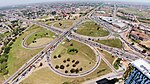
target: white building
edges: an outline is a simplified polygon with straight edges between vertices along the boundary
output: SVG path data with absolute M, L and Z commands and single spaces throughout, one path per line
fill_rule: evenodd
M 131 71 L 129 75 L 125 81 L 125 84 L 150 84 L 150 64 L 144 60 L 142 59 L 138 59 L 138 60 L 131 62 L 132 69 L 130 69 Z

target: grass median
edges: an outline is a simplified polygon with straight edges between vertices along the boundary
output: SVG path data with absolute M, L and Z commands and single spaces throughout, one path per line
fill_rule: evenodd
M 96 42 L 106 45 L 112 47 L 118 48 L 122 48 L 123 46 L 122 47 L 122 42 L 118 39 L 107 39 L 105 40 L 97 40 Z
M 70 19 L 71 20 L 63 20 L 55 23 L 53 26 L 59 28 L 63 29 L 67 29 L 71 27 L 74 23 L 78 21 L 78 19 L 74 20 Z
M 79 34 L 88 36 L 99 37 L 108 36 L 109 34 L 109 32 L 105 29 L 94 22 L 90 20 L 86 20 L 86 21 L 82 23 L 82 24 L 78 26 L 78 28 L 76 32 Z

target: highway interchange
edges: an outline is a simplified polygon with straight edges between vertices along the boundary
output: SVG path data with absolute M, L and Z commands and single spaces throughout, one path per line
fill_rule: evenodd
M 49 64 L 49 68 L 55 73 L 65 77 L 81 77 L 91 73 L 92 72 L 100 65 L 101 60 L 102 58 L 111 69 L 114 73 L 118 73 L 117 72 L 114 68 L 107 60 L 104 56 L 102 56 L 100 52 L 96 49 L 99 48 L 109 52 L 111 54 L 120 58 L 127 59 L 125 60 L 132 61 L 142 57 L 135 55 L 137 54 L 132 53 L 122 50 L 115 48 L 110 47 L 93 41 L 88 39 L 88 37 L 76 34 L 75 35 L 74 28 L 75 28 L 83 21 L 84 21 L 86 17 L 87 17 L 92 20 L 98 23 L 99 23 L 97 17 L 92 16 L 96 9 L 100 7 L 97 7 L 90 12 L 79 20 L 79 21 L 74 24 L 69 28 L 65 30 L 65 31 L 59 28 L 53 27 L 55 26 L 49 26 L 38 22 L 32 21 L 34 20 L 29 20 L 19 17 L 11 15 L 8 16 L 14 17 L 28 22 L 29 22 L 40 26 L 55 33 L 59 36 L 51 42 L 45 46 L 45 48 L 36 55 L 26 63 L 16 72 L 9 78 L 3 83 L 6 84 L 14 84 L 19 83 L 19 79 L 20 81 L 25 75 L 26 74 L 31 70 L 33 64 L 37 62 L 37 60 L 44 58 L 46 55 L 48 66 Z M 91 69 L 83 73 L 79 74 L 65 74 L 60 72 L 53 68 L 50 60 L 51 56 L 51 54 L 57 47 L 65 38 L 69 38 L 80 42 L 85 44 L 89 46 L 93 49 L 96 54 L 97 61 L 94 67 Z M 110 35 L 105 37 L 98 37 L 100 38 L 90 37 L 93 39 L 106 39 L 110 37 L 111 38 L 115 38 L 112 36 L 115 32 L 111 29 L 110 25 L 109 28 L 106 22 L 105 24 L 102 25 L 110 32 Z M 23 41 L 22 45 L 25 46 Z M 26 37 L 25 40 L 27 39 Z

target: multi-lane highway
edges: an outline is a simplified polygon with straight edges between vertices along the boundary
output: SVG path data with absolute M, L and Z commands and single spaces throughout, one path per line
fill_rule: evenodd
M 21 17 L 15 16 L 8 14 L 6 14 L 7 16 L 12 17 L 23 20 L 24 21 L 25 21 L 36 24 L 45 28 L 47 28 L 47 29 L 52 31 L 58 34 L 60 34 L 60 36 L 55 39 L 55 40 L 50 43 L 41 51 L 26 63 L 16 72 L 9 78 L 4 82 L 4 84 L 8 84 L 10 83 L 12 84 L 17 82 L 15 81 L 19 76 L 20 78 L 20 74 L 21 76 L 25 70 L 26 71 L 36 60 L 42 56 L 44 56 L 41 54 L 44 54 L 48 52 L 51 48 L 55 47 L 66 38 L 63 38 L 71 34 L 71 32 L 81 21 L 82 23 L 82 19 L 83 21 L 86 16 L 87 18 L 87 15 L 89 15 L 93 13 L 95 9 L 92 10 L 92 11 L 85 16 L 83 17 L 77 22 L 70 27 L 70 28 L 63 32 L 59 29 L 56 29 L 48 26 L 44 24 L 39 24 L 41 23 L 30 20 L 25 19 Z
M 75 40 L 86 44 L 93 47 L 100 48 L 107 51 L 115 56 L 118 56 L 119 58 L 123 58 L 129 61 L 131 61 L 135 60 L 139 58 L 137 55 L 127 52 L 124 51 L 119 49 L 110 47 L 96 42 L 90 41 L 92 40 L 86 40 L 88 39 L 79 35 L 73 35 L 72 32 L 74 29 L 75 28 L 87 17 L 91 17 L 93 13 L 98 7 L 94 9 L 89 13 L 85 16 L 81 18 L 78 22 L 74 23 L 69 29 L 65 30 L 65 31 L 59 28 L 54 27 L 52 26 L 48 26 L 44 24 L 41 24 L 41 23 L 30 20 L 25 19 L 21 17 L 17 17 L 10 15 L 8 15 L 25 21 L 35 24 L 36 24 L 49 30 L 57 34 L 59 34 L 59 36 L 50 43 L 40 52 L 31 59 L 26 63 L 15 73 L 9 78 L 4 82 L 4 84 L 8 84 L 9 83 L 14 84 L 12 83 L 17 83 L 18 80 L 17 79 L 25 75 L 23 75 L 30 67 L 31 66 L 35 63 L 37 59 L 46 55 L 47 57 L 48 64 L 51 70 L 60 75 L 68 77 L 80 77 L 88 74 L 94 71 L 97 67 L 98 66 L 99 66 L 101 59 L 101 55 L 98 53 L 97 54 L 97 61 L 95 66 L 91 69 L 87 71 L 80 74 L 65 74 L 58 71 L 53 68 L 51 63 L 50 61 L 51 51 L 55 49 L 58 45 L 60 43 L 66 38 L 64 37 L 70 38 Z M 103 59 L 114 72 L 116 73 L 115 69 L 114 69 L 104 57 L 102 57 Z M 111 29 L 107 29 L 112 34 L 114 33 L 109 30 Z M 93 50 L 97 52 L 99 52 L 97 50 L 93 49 Z

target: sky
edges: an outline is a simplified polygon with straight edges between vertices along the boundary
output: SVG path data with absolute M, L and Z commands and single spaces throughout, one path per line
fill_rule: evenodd
M 31 3 L 35 3 L 46 2 L 50 2 L 54 1 L 52 2 L 57 1 L 88 1 L 86 0 L 0 0 L 0 7 L 13 5 L 26 4 Z M 150 3 L 150 0 L 102 0 L 105 1 L 123 1 L 136 2 L 143 2 Z M 90 1 L 102 1 L 100 0 L 87 0 Z

